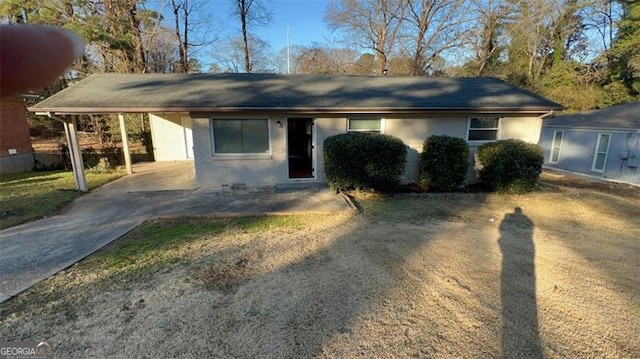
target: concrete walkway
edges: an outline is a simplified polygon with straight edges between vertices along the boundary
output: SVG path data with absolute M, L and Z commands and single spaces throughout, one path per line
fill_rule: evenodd
M 134 167 L 134 174 L 108 184 L 70 203 L 58 215 L 0 231 L 0 303 L 80 260 L 125 234 L 146 220 L 158 217 L 204 215 L 221 216 L 266 214 L 325 213 L 353 210 L 345 198 L 332 192 L 328 188 L 297 190 L 253 189 L 249 190 L 222 190 L 214 191 L 195 188 L 194 182 L 189 180 L 193 170 L 192 165 L 177 162 L 175 166 L 149 165 L 145 168 Z M 166 179 L 166 188 L 160 184 Z

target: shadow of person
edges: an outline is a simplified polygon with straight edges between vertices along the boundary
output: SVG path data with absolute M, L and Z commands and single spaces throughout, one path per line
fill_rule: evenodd
M 533 223 L 527 216 L 523 214 L 521 208 L 516 207 L 513 213 L 506 214 L 499 227 L 500 231 L 499 245 L 502 255 L 501 290 L 502 314 L 503 323 L 502 330 L 502 350 L 504 358 L 543 358 L 540 341 L 537 315 L 535 269 L 534 259 L 535 251 L 533 240 Z

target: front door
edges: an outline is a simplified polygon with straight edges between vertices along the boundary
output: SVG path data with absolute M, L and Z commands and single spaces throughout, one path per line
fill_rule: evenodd
M 314 178 L 313 157 L 314 148 L 313 143 L 313 119 L 307 118 L 289 118 L 287 122 L 288 156 L 288 160 L 289 178 Z

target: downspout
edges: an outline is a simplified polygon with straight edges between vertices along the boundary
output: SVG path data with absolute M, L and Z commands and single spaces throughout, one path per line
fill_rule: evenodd
M 554 110 L 549 110 L 548 112 L 538 117 L 541 119 L 543 119 L 554 114 Z
M 65 133 L 67 140 L 68 147 L 77 190 L 84 192 L 88 192 L 88 188 L 84 170 L 84 166 L 80 149 L 77 137 L 75 122 L 73 120 L 69 122 L 56 116 L 51 112 L 45 112 L 46 116 L 62 123 L 65 129 Z
M 537 144 L 540 140 L 542 126 L 544 118 L 551 116 L 554 114 L 554 110 L 549 110 L 548 112 L 538 117 L 539 121 L 539 123 L 537 127 L 537 132 L 536 136 L 537 140 Z

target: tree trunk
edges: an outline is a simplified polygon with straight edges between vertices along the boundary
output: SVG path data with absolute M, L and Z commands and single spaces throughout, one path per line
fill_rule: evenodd
M 140 27 L 140 21 L 137 15 L 137 9 L 136 4 L 134 1 L 129 8 L 128 13 L 130 30 L 132 34 L 132 40 L 134 48 L 134 63 L 136 72 L 142 73 L 146 72 L 146 62 L 145 55 L 142 43 L 142 39 Z
M 186 73 L 190 70 L 188 69 L 187 48 L 188 44 L 187 39 L 188 30 L 187 28 L 188 22 L 186 14 L 187 13 L 186 4 L 184 3 L 178 3 L 174 0 L 172 0 L 172 7 L 174 16 L 175 34 L 176 38 L 178 42 L 179 61 L 175 72 L 180 73 Z M 181 8 L 185 12 L 184 21 L 184 38 L 180 28 L 180 12 Z
M 245 72 L 250 73 L 252 72 L 252 65 L 250 55 L 250 51 L 248 41 L 247 18 L 250 4 L 252 3 L 247 3 L 247 0 L 238 0 L 238 9 L 240 17 L 242 30 L 243 43 L 243 47 L 245 67 Z

